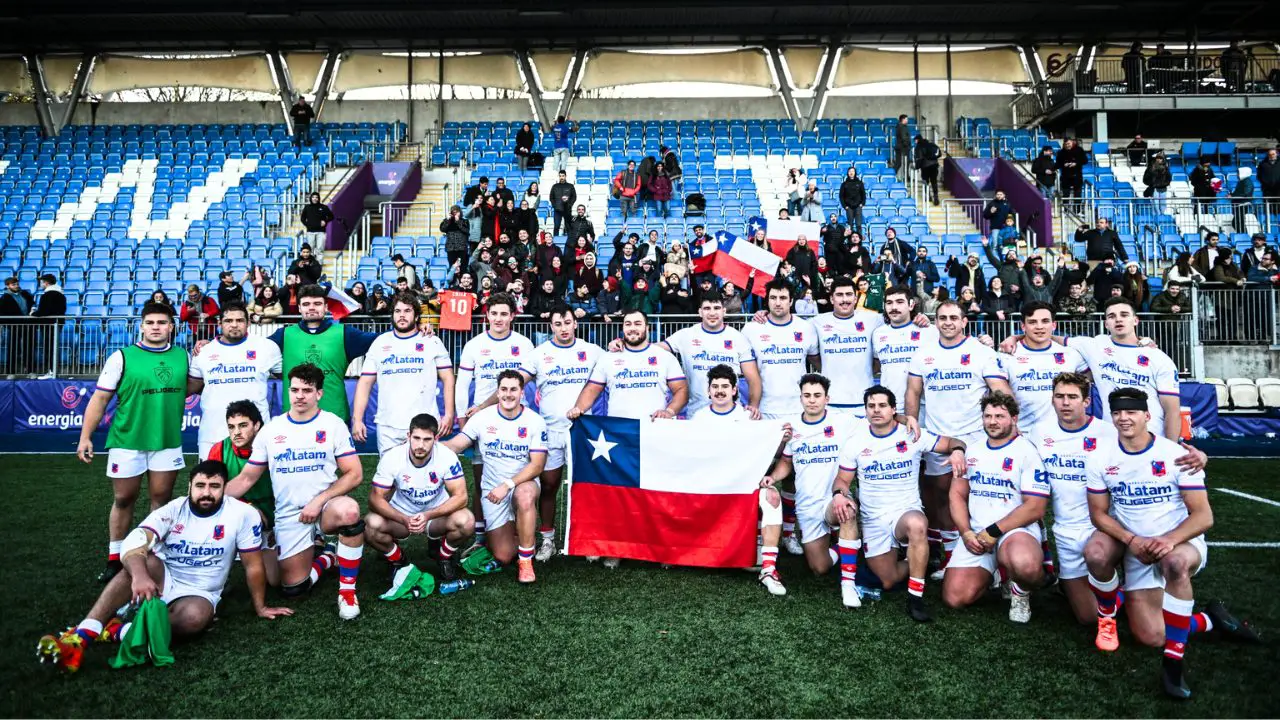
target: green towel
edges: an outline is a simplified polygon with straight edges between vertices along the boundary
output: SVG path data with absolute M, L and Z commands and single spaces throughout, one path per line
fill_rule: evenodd
M 435 581 L 433 576 L 422 571 L 414 565 L 410 564 L 399 568 L 394 575 L 391 588 L 379 598 L 383 600 L 390 601 L 421 598 L 429 596 L 435 590 Z
M 142 604 L 127 632 L 123 638 L 117 655 L 110 663 L 113 668 L 118 669 L 145 664 L 148 660 L 158 668 L 173 664 L 175 659 L 170 649 L 171 635 L 171 627 L 166 603 L 158 598 L 152 598 Z
M 482 575 L 500 572 L 502 567 L 495 559 L 487 548 L 479 546 L 463 558 L 460 564 L 467 573 L 473 575 Z

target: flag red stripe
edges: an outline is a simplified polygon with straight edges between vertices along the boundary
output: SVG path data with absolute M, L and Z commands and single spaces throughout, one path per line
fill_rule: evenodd
M 732 282 L 740 289 L 745 289 L 749 278 L 749 274 L 754 268 L 725 252 L 716 252 L 713 270 L 714 274 L 723 280 Z M 764 298 L 766 294 L 765 285 L 773 279 L 772 275 L 758 271 L 751 292 Z

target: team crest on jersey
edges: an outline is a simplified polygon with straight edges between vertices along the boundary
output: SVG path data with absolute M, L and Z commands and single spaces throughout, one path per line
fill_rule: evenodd
M 154 373 L 157 379 L 164 383 L 169 383 L 173 375 L 173 369 L 168 366 L 164 361 L 160 361 L 155 369 Z
M 426 346 L 422 343 L 416 343 L 415 346 L 415 351 L 418 352 L 423 352 Z
M 523 439 L 527 438 L 528 435 L 526 427 L 518 427 L 517 434 L 518 438 Z
M 902 453 L 906 453 L 908 450 L 908 443 L 905 441 L 898 441 L 896 444 L 896 448 L 897 452 Z
M 433 471 L 429 473 L 429 480 L 431 484 L 437 484 L 439 481 L 437 474 Z
M 910 332 L 910 341 L 919 341 L 921 336 L 919 331 L 914 330 Z
M 824 437 L 834 437 L 835 432 L 833 426 L 824 426 L 823 431 Z
M 256 350 L 246 350 L 246 360 L 256 360 L 257 356 Z
M 1065 353 L 1053 353 L 1053 358 L 1055 363 L 1060 365 L 1065 364 Z
M 966 366 L 970 364 L 971 357 L 970 354 L 961 354 L 960 359 L 960 364 Z
M 587 352 L 583 351 L 577 351 L 577 360 L 580 362 L 587 362 Z
M 1086 451 L 1093 451 L 1097 449 L 1097 442 L 1096 438 L 1092 438 L 1086 437 L 1083 441 L 1083 449 Z
M 1144 355 L 1137 355 L 1137 364 L 1141 367 L 1145 367 L 1149 366 L 1149 358 Z
M 729 350 L 733 349 L 733 340 L 724 340 L 724 349 Z
M 177 523 L 171 530 L 171 534 L 180 534 L 184 531 L 185 527 L 183 523 Z
M 318 430 L 315 434 L 315 441 L 318 443 L 325 443 L 327 438 L 327 432 L 323 430 Z
M 520 347 L 513 345 L 511 348 L 511 356 L 520 356 Z
M 111 466 L 111 472 L 114 474 L 119 472 L 119 465 L 116 463 L 112 463 Z
M 648 356 L 647 359 L 648 364 L 652 366 L 656 366 L 658 364 L 656 356 Z
M 278 435 L 273 438 L 273 444 L 281 444 L 285 443 L 288 439 L 285 435 Z
M 225 535 L 225 527 L 221 524 L 216 524 L 213 529 L 213 540 L 220 540 L 224 539 Z
M 1002 462 L 1002 471 L 1008 472 L 1013 470 L 1013 458 L 1005 457 Z
M 803 332 L 794 332 L 793 337 L 795 342 L 803 342 Z
M 865 324 L 860 321 L 855 321 L 855 328 L 857 332 L 863 332 L 865 328 Z
M 1162 477 L 1166 476 L 1166 469 L 1164 461 L 1152 461 L 1151 464 L 1152 475 L 1158 477 Z

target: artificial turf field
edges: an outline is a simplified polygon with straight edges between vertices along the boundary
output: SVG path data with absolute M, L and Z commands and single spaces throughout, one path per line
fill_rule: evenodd
M 1032 623 L 1013 626 L 998 595 L 964 612 L 943 609 L 936 584 L 926 591 L 936 622 L 919 626 L 905 616 L 903 591 L 852 612 L 840 607 L 836 577 L 812 578 L 799 557 L 783 556 L 780 569 L 790 594 L 774 599 L 746 572 L 676 569 L 626 562 L 613 573 L 577 558 L 558 557 L 540 567 L 537 585 L 521 588 L 510 570 L 480 579 L 476 587 L 455 596 L 387 604 L 376 597 L 389 586 L 389 566 L 367 551 L 359 580 L 363 615 L 349 624 L 336 617 L 336 579 L 328 576 L 310 596 L 292 603 L 296 616 L 269 622 L 253 616 L 240 569 L 234 569 L 213 629 L 197 641 L 176 646 L 174 667 L 109 670 L 113 645 L 91 648 L 79 673 L 67 677 L 35 661 L 38 636 L 80 621 L 97 594 L 110 493 L 99 458 L 90 469 L 68 456 L 0 456 L 6 488 L 0 523 L 6 529 L 3 622 L 0 626 L 0 714 L 7 716 L 147 717 L 590 716 L 842 717 L 993 716 L 1184 717 L 1280 715 L 1280 645 L 1270 640 L 1280 629 L 1280 600 L 1274 586 L 1280 571 L 1280 544 L 1265 548 L 1211 547 L 1208 567 L 1196 580 L 1198 604 L 1219 597 L 1264 633 L 1265 645 L 1245 646 L 1195 635 L 1187 654 L 1193 700 L 1181 704 L 1164 698 L 1158 686 L 1159 651 L 1134 645 L 1121 620 L 1121 651 L 1108 657 L 1093 649 L 1093 629 L 1075 626 L 1064 598 L 1048 590 L 1033 597 Z M 1280 507 L 1214 490 L 1210 490 L 1216 519 L 1209 541 L 1280 543 Z M 1229 488 L 1280 502 L 1274 460 L 1213 460 L 1208 474 L 1211 488 Z M 410 559 L 424 565 L 425 543 L 420 537 L 406 545 Z M 376 461 L 365 456 L 366 483 L 356 492 L 362 502 Z

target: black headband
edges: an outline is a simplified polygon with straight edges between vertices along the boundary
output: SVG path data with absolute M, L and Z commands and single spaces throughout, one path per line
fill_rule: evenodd
M 1111 400 L 1110 407 L 1113 412 L 1119 410 L 1129 410 L 1146 411 L 1149 409 L 1146 401 L 1138 398 L 1128 397 L 1122 397 Z

